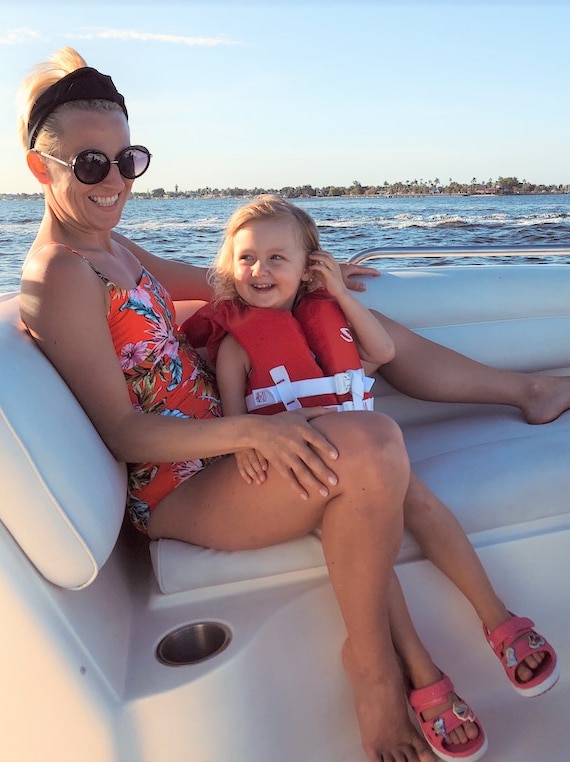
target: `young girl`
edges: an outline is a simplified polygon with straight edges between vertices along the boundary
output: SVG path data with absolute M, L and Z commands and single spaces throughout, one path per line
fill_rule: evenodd
M 337 405 L 341 409 L 370 409 L 367 397 L 370 386 L 365 375 L 394 358 L 394 343 L 375 316 L 346 288 L 338 264 L 330 254 L 320 249 L 316 224 L 303 210 L 276 196 L 261 196 L 237 210 L 228 222 L 225 239 L 211 271 L 216 300 L 185 322 L 183 328 L 194 345 L 206 345 L 214 363 L 225 417 L 251 412 L 266 414 L 317 404 Z M 518 693 L 535 697 L 552 687 L 560 676 L 554 649 L 534 629 L 531 620 L 512 615 L 498 598 L 476 554 L 453 513 L 412 474 L 404 505 L 404 520 L 430 560 L 448 576 L 467 597 L 481 619 L 486 636 Z M 450 680 L 437 669 L 422 645 L 410 619 L 395 573 L 392 580 L 390 610 L 392 636 L 410 682 L 409 698 L 429 745 L 443 759 L 479 760 L 488 742 L 472 711 L 455 694 Z M 259 451 L 248 449 L 235 454 L 239 471 L 246 483 L 263 485 L 269 464 Z M 350 658 L 344 660 L 350 672 Z

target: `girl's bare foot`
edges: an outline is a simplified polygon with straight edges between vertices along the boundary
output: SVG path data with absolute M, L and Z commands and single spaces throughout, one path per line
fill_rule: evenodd
M 570 408 L 570 376 L 552 376 L 536 374 L 531 374 L 528 378 L 528 383 L 524 399 L 520 407 L 522 413 L 528 423 L 535 424 L 542 424 L 551 422 L 557 418 L 564 412 Z
M 437 758 L 426 743 L 424 738 L 420 736 L 409 719 L 402 676 L 395 658 L 389 673 L 384 663 L 381 670 L 357 667 L 350 651 L 350 645 L 346 640 L 342 653 L 343 664 L 352 682 L 356 711 L 363 747 L 368 758 L 375 762 L 436 762 Z

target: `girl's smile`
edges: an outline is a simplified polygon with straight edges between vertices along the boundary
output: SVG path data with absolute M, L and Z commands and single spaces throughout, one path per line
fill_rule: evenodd
M 239 296 L 247 303 L 252 306 L 286 310 L 292 309 L 301 283 L 309 278 L 307 266 L 307 254 L 301 244 L 299 234 L 292 220 L 276 218 L 250 221 L 235 234 L 233 243 L 235 287 Z

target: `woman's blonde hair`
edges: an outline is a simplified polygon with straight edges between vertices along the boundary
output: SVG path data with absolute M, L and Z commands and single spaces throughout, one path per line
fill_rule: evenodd
M 300 242 L 307 255 L 312 252 L 320 249 L 319 235 L 316 224 L 312 217 L 299 207 L 279 196 L 271 194 L 264 194 L 256 197 L 236 210 L 226 224 L 224 240 L 210 269 L 208 279 L 214 291 L 214 301 L 230 300 L 238 298 L 234 280 L 234 239 L 239 230 L 247 224 L 256 220 L 274 220 L 287 219 L 293 222 L 298 232 Z M 300 290 L 311 290 L 318 286 L 303 283 Z
M 20 86 L 17 99 L 17 128 L 20 141 L 26 150 L 28 142 L 28 126 L 31 112 L 34 105 L 42 93 L 65 76 L 76 70 L 88 66 L 81 55 L 71 47 L 64 47 L 57 50 L 48 61 L 36 65 Z M 53 113 L 49 115 L 39 130 L 35 145 L 38 149 L 50 154 L 56 152 L 61 132 L 59 118 L 62 113 L 69 110 L 111 111 L 120 110 L 120 106 L 110 101 L 102 100 L 85 100 L 62 104 L 57 107 Z

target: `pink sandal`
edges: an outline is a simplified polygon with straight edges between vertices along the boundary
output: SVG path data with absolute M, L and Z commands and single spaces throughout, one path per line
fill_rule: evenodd
M 556 683 L 560 676 L 560 669 L 554 649 L 546 640 L 534 630 L 534 622 L 528 618 L 512 615 L 509 619 L 491 632 L 483 627 L 485 637 L 502 664 L 506 674 L 514 688 L 521 696 L 536 697 L 551 689 Z M 517 668 L 527 657 L 538 652 L 545 652 L 545 658 L 535 672 L 534 677 L 527 681 L 521 681 L 517 675 Z
M 427 687 L 408 691 L 408 700 L 415 713 L 426 741 L 434 752 L 445 762 L 476 762 L 487 752 L 488 742 L 484 732 L 482 726 L 469 706 L 458 697 L 451 708 L 445 710 L 438 716 L 429 720 L 424 719 L 422 713 L 427 709 L 448 703 L 448 693 L 455 693 L 452 681 L 444 674 L 439 681 Z M 466 720 L 476 724 L 479 732 L 477 738 L 470 740 L 463 744 L 451 744 L 446 740 L 446 736 L 463 724 Z

